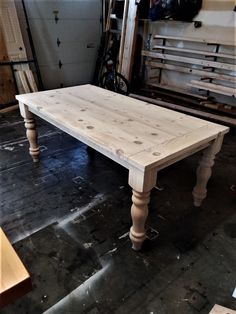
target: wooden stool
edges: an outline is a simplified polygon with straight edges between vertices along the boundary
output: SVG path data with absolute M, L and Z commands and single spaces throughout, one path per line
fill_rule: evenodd
M 17 254 L 11 245 L 9 241 L 1 228 L 0 229 L 0 308 L 14 301 L 18 298 L 22 296 L 31 290 L 32 290 L 32 286 L 30 276 Z

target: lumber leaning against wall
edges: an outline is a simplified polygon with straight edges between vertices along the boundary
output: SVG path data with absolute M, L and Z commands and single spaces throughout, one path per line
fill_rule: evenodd
M 15 89 L 13 77 L 10 67 L 5 66 L 1 66 L 0 69 L 0 110 L 3 104 L 4 105 L 13 102 L 15 99 Z M 3 35 L 2 28 L 3 28 L 1 23 L 0 26 L 0 61 L 9 61 L 9 59 L 7 53 L 5 42 Z
M 27 54 L 22 35 L 19 21 L 15 4 L 14 0 L 1 0 L 0 5 L 0 22 L 2 33 L 2 37 L 4 45 L 5 60 L 12 61 L 27 61 Z M 38 90 L 32 71 L 30 69 L 28 64 L 19 64 L 15 65 L 14 64 L 15 76 L 19 93 L 26 93 Z M 1 68 L 7 68 L 6 66 Z M 18 8 L 19 11 L 19 5 Z
M 123 55 L 122 60 L 121 70 L 121 74 L 126 77 L 128 81 L 131 79 L 132 70 L 134 53 L 136 42 L 137 29 L 138 25 L 137 14 L 137 4 L 135 4 L 135 0 L 130 0 L 129 3 L 128 9 L 127 20 L 125 27 L 125 35 L 123 53 L 120 53 Z
M 0 24 L 3 31 L 3 36 L 5 44 L 7 56 L 9 61 L 15 61 L 26 60 L 27 58 L 26 52 L 21 32 L 18 18 L 14 1 L 12 0 L 0 0 Z M 20 93 L 24 93 L 25 91 L 23 86 L 18 75 L 16 75 L 17 82 L 18 88 Z M 27 70 L 29 69 L 28 65 L 18 65 L 14 67 L 17 70 Z

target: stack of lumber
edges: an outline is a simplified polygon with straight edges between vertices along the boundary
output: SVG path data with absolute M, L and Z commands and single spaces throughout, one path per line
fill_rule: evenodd
M 223 112 L 229 115 L 235 116 L 236 105 L 234 108 L 234 99 L 236 95 L 236 91 L 235 87 L 236 83 L 236 57 L 233 52 L 235 47 L 231 42 L 213 42 L 195 38 L 169 36 L 161 35 L 152 35 L 152 47 L 148 50 L 143 50 L 142 55 L 144 58 L 144 62 L 149 74 L 147 78 L 146 83 L 150 90 L 154 89 L 161 94 L 176 95 L 176 99 L 180 99 L 181 95 L 184 99 L 188 96 L 190 100 L 197 101 L 203 107 L 208 107 L 212 110 L 216 110 L 219 113 Z M 174 86 L 173 82 L 167 80 L 171 73 L 180 73 L 180 78 L 183 73 L 186 82 L 181 89 L 178 87 L 182 84 Z M 167 74 L 163 80 L 163 73 Z M 222 100 L 218 100 L 219 94 Z M 189 75 L 189 81 L 187 78 Z
M 204 41 L 189 38 L 154 35 L 153 37 L 153 41 L 158 40 L 158 41 L 163 40 L 163 44 L 154 44 L 151 51 L 142 51 L 142 55 L 149 58 L 145 64 L 153 69 L 160 69 L 164 70 L 190 74 L 199 76 L 199 80 L 193 80 L 187 85 L 199 89 L 206 90 L 210 92 L 221 94 L 232 97 L 235 97 L 236 69 L 236 63 L 235 65 L 236 56 L 232 54 L 219 52 L 207 51 L 200 49 L 190 49 L 177 47 L 175 44 L 176 41 L 191 42 L 195 45 L 197 43 L 205 43 Z M 219 43 L 214 43 L 219 51 L 219 46 L 232 46 L 232 43 L 223 42 Z M 171 45 L 166 46 L 166 40 L 171 41 Z M 220 83 L 214 84 L 212 80 L 220 81 Z M 156 84 L 157 87 L 157 83 L 150 82 L 149 85 Z M 158 87 L 162 87 L 160 83 Z M 209 44 L 213 45 L 213 43 L 206 43 Z M 228 86 L 230 83 L 232 87 Z

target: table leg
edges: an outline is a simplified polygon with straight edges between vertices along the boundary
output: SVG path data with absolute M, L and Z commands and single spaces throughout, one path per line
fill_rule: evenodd
M 26 135 L 28 139 L 30 147 L 29 150 L 31 157 L 32 155 L 33 162 L 38 162 L 39 160 L 39 156 L 40 152 L 37 140 L 37 132 L 36 127 L 35 120 L 33 115 L 24 104 L 20 104 L 20 110 L 21 114 L 24 119 L 26 130 Z
M 143 243 L 146 237 L 145 232 L 145 224 L 148 214 L 148 204 L 150 200 L 150 191 L 148 192 L 138 192 L 134 190 L 133 189 L 132 201 L 133 203 L 131 207 L 131 215 L 133 223 L 132 227 L 130 229 L 130 238 L 132 242 L 133 246 L 131 247 L 135 250 L 140 250 Z
M 140 250 L 144 241 L 146 237 L 145 232 L 145 224 L 148 214 L 148 204 L 150 200 L 150 193 L 151 189 L 155 186 L 157 174 L 156 171 L 151 171 L 142 173 L 140 170 L 132 169 L 129 173 L 129 183 L 133 190 L 132 201 L 133 203 L 131 207 L 131 215 L 133 223 L 132 227 L 130 229 L 130 238 L 132 242 L 132 248 L 136 251 Z
M 193 190 L 194 206 L 198 207 L 201 206 L 203 200 L 206 198 L 207 194 L 207 184 L 211 176 L 212 172 L 212 168 L 214 164 L 215 155 L 220 151 L 222 144 L 224 135 L 220 135 L 219 137 L 214 140 L 210 146 L 206 148 L 203 152 L 202 158 L 200 159 L 199 164 L 197 171 L 197 180 L 196 185 Z

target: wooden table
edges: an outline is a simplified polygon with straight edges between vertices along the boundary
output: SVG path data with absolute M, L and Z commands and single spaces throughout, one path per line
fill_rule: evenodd
M 150 198 L 150 191 L 155 185 L 158 171 L 198 151 L 203 150 L 203 154 L 197 172 L 197 183 L 193 190 L 194 206 L 200 206 L 207 193 L 206 185 L 211 175 L 211 169 L 214 163 L 215 155 L 220 151 L 224 135 L 229 129 L 227 127 L 212 123 L 125 96 L 90 85 L 72 87 L 21 95 L 15 97 L 19 100 L 21 114 L 24 118 L 27 136 L 30 144 L 29 150 L 34 162 L 39 162 L 39 148 L 37 142 L 37 134 L 33 113 L 52 124 L 123 166 L 129 170 L 129 184 L 133 190 L 131 213 L 133 224 L 130 230 L 130 236 L 135 250 L 139 250 L 145 238 L 145 223 L 148 213 L 148 205 Z

